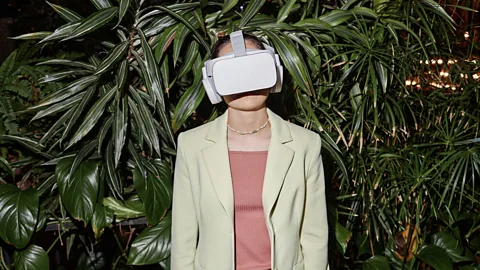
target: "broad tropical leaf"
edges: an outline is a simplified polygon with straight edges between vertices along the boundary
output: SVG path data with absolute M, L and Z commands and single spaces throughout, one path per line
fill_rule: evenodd
M 73 218 L 84 221 L 86 225 L 92 218 L 99 187 L 99 167 L 97 162 L 91 161 L 83 161 L 76 170 L 73 175 L 70 175 L 70 171 L 74 160 L 73 158 L 67 158 L 60 161 L 56 167 L 56 178 L 59 191 L 64 205 Z
M 3 226 L 0 226 L 0 236 L 5 242 L 13 245 L 18 249 L 24 248 L 29 242 L 33 234 L 37 222 L 39 207 L 39 197 L 35 189 L 21 190 L 14 186 L 9 184 L 2 184 L 0 187 L 0 222 Z
M 42 247 L 34 245 L 29 245 L 26 249 L 22 250 L 18 250 L 14 252 L 15 269 L 20 270 L 42 270 L 49 269 L 49 260 L 48 255 Z
M 170 254 L 171 222 L 171 216 L 166 216 L 163 220 L 154 227 L 145 229 L 134 241 L 131 246 L 128 258 L 128 264 L 133 265 L 144 265 L 157 263 L 167 258 Z

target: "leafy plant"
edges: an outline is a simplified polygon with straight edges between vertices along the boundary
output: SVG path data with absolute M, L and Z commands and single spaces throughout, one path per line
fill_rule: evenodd
M 1 136 L 4 142 L 15 143 L 30 153 L 29 157 L 11 165 L 14 169 L 28 165 L 41 173 L 34 189 L 18 190 L 10 184 L 0 186 L 5 191 L 0 200 L 11 211 L 21 212 L 30 225 L 23 236 L 0 234 L 3 240 L 20 249 L 31 244 L 16 257 L 41 259 L 44 253 L 34 246 L 31 237 L 35 229 L 57 223 L 63 234 L 77 235 L 86 251 L 80 258 L 77 266 L 114 268 L 123 265 L 157 264 L 164 269 L 168 269 L 173 163 L 178 132 L 214 119 L 222 105 L 212 108 L 205 103 L 201 80 L 201 67 L 210 54 L 210 46 L 221 36 L 237 29 L 248 31 L 274 46 L 290 76 L 279 99 L 295 109 L 273 103 L 278 112 L 290 120 L 320 133 L 331 187 L 329 194 L 336 203 L 331 209 L 331 229 L 337 250 L 331 264 L 333 270 L 341 267 L 375 269 L 426 269 L 426 265 L 440 269 L 447 267 L 477 267 L 465 250 L 452 247 L 452 231 L 458 243 L 478 238 L 478 226 L 474 226 L 467 234 L 455 234 L 455 228 L 433 226 L 441 217 L 441 213 L 454 211 L 478 211 L 477 188 L 474 184 L 479 174 L 478 143 L 478 82 L 474 77 L 479 67 L 456 47 L 455 22 L 441 5 L 431 0 L 402 2 L 384 1 L 278 1 L 252 0 L 245 4 L 234 1 L 163 2 L 159 5 L 147 5 L 144 1 L 130 0 L 109 1 L 91 0 L 97 11 L 85 17 L 55 3 L 50 6 L 67 22 L 54 31 L 25 34 L 17 39 L 39 39 L 40 45 L 58 42 L 80 43 L 88 49 L 85 59 L 52 59 L 39 63 L 39 67 L 59 67 L 63 70 L 43 77 L 40 81 L 64 83 L 28 109 L 34 123 L 43 119 L 52 121 L 38 139 L 25 136 Z M 116 224 L 143 219 L 148 227 L 131 241 L 121 242 Z M 113 231 L 118 244 L 115 259 L 108 263 L 96 246 L 107 231 Z M 15 206 L 9 196 L 24 196 L 27 191 L 31 198 Z M 432 262 L 431 257 L 445 254 L 442 262 Z M 14 228 L 1 217 L 6 231 Z M 471 245 L 467 247 L 472 255 L 479 250 Z M 74 232 L 68 224 L 73 224 L 82 230 Z M 448 77 L 450 85 L 438 80 Z M 468 7 L 454 6 L 469 12 Z

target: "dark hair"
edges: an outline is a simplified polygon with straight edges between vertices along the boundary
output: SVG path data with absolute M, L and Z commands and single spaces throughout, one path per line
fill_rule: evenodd
M 218 39 L 218 40 L 214 45 L 212 49 L 212 51 L 211 58 L 214 59 L 218 57 L 219 57 L 220 50 L 226 46 L 230 43 L 230 37 L 231 36 L 227 35 Z M 249 42 L 259 49 L 260 49 L 264 50 L 265 48 L 261 40 L 257 37 L 253 35 L 245 33 L 243 33 L 244 40 Z

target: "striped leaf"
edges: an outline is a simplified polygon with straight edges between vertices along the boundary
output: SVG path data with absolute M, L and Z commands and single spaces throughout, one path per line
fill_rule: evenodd
M 283 22 L 286 18 L 287 19 L 290 13 L 296 2 L 296 0 L 288 0 L 288 2 L 286 2 L 280 10 L 277 16 L 277 23 Z
M 83 98 L 80 102 L 78 106 L 76 106 L 75 110 L 71 117 L 70 117 L 60 140 L 65 141 L 68 136 L 73 128 L 78 126 L 77 125 L 77 121 L 78 119 L 88 106 L 87 106 L 90 101 L 93 97 L 97 91 L 97 87 L 96 85 L 92 85 L 87 90 L 84 97 Z
M 259 11 L 263 6 L 265 4 L 266 0 L 252 0 L 254 1 L 250 1 L 245 11 L 242 19 L 240 20 L 239 25 L 238 27 L 241 29 L 248 24 L 248 23 Z
M 156 153 L 161 157 L 160 145 L 160 141 L 157 134 L 155 126 L 153 122 L 153 118 L 147 106 L 137 90 L 130 86 L 129 91 L 138 108 L 140 120 L 144 125 L 146 134 L 145 135 L 148 139 Z M 132 106 L 129 107 L 132 108 Z
M 50 128 L 42 137 L 38 144 L 43 144 L 47 142 L 58 132 L 62 130 L 62 127 L 67 120 L 72 116 L 76 108 L 74 108 L 76 107 L 72 108 L 61 116 L 58 120 L 58 121 L 53 124 Z
M 100 156 L 101 154 L 103 149 L 102 148 L 103 142 L 107 134 L 111 129 L 113 122 L 113 116 L 109 116 L 106 121 L 105 120 L 100 130 L 99 134 L 97 138 L 98 142 L 98 146 L 97 151 Z
M 119 95 L 114 111 L 113 133 L 114 143 L 114 167 L 117 168 L 121 155 L 125 142 L 127 133 L 128 113 L 128 104 L 126 98 L 121 99 Z
M 116 75 L 116 84 L 121 92 L 121 90 L 122 90 L 125 85 L 128 75 L 128 59 L 127 61 L 126 59 L 122 61 L 119 66 Z
M 178 77 L 182 77 L 183 76 L 191 70 L 197 56 L 198 55 L 199 45 L 194 39 L 190 44 L 188 48 L 184 58 L 184 62 L 180 68 L 178 72 Z
M 188 88 L 182 96 L 175 109 L 172 121 L 172 128 L 174 132 L 178 131 L 182 126 L 187 119 L 191 116 L 202 100 L 206 92 L 202 88 L 202 84 L 199 78 L 202 73 L 199 72 L 195 81 L 193 85 Z
M 141 43 L 145 58 L 145 65 L 143 69 L 142 67 L 143 78 L 145 81 L 147 88 L 152 99 L 154 105 L 158 100 L 164 107 L 164 102 L 163 91 L 161 87 L 160 77 L 157 64 L 153 55 L 151 48 L 148 43 L 145 36 L 139 28 L 138 33 L 141 39 Z
M 70 84 L 63 88 L 58 90 L 42 100 L 41 102 L 34 106 L 27 108 L 30 110 L 36 109 L 56 103 L 68 98 L 83 90 L 92 84 L 97 80 L 97 76 L 88 76 L 79 79 Z
M 71 34 L 74 29 L 80 25 L 80 22 L 75 22 L 77 23 L 69 23 L 62 26 L 56 29 L 53 33 L 42 39 L 39 43 L 43 43 L 49 41 L 60 39 L 66 37 Z
M 92 32 L 108 23 L 112 19 L 117 15 L 118 9 L 117 7 L 110 7 L 112 8 L 103 9 L 94 13 L 87 18 L 83 20 L 81 24 L 76 28 L 72 32 L 70 35 L 62 40 L 63 41 L 74 39 Z
M 129 7 L 131 3 L 131 0 L 120 0 L 119 11 L 119 19 L 117 25 L 120 24 L 120 23 L 127 12 Z
M 222 13 L 224 14 L 228 12 L 230 10 L 237 5 L 238 1 L 239 0 L 224 0 L 223 8 L 222 9 Z
M 117 87 L 114 87 L 105 95 L 93 105 L 85 117 L 84 120 L 75 133 L 69 143 L 66 147 L 66 150 L 72 146 L 82 139 L 95 125 L 103 114 L 105 109 L 106 104 L 111 100 L 117 90 Z
M 97 69 L 94 75 L 98 75 L 103 73 L 113 66 L 116 62 L 120 60 L 121 58 L 125 53 L 127 48 L 128 48 L 129 44 L 128 42 L 124 42 L 117 44 L 110 52 L 108 56 L 97 66 Z
M 74 22 L 79 21 L 83 19 L 84 18 L 75 12 L 69 9 L 46 1 L 54 10 L 59 16 L 68 22 Z
M 61 102 L 55 104 L 46 109 L 39 111 L 30 121 L 34 121 L 44 117 L 52 115 L 70 108 L 80 102 L 84 95 L 84 93 L 79 93 L 79 94 L 72 97 Z
M 87 144 L 76 154 L 71 166 L 70 171 L 68 175 L 68 177 L 72 177 L 80 164 L 89 156 L 92 151 L 96 148 L 98 141 L 94 140 Z
M 115 168 L 114 161 L 113 140 L 109 141 L 107 146 L 105 158 L 106 162 L 106 167 L 108 176 L 106 177 L 107 183 L 110 189 L 113 193 L 115 197 L 123 200 L 123 184 Z
M 94 71 L 95 70 L 95 66 L 84 62 L 68 60 L 64 59 L 51 59 L 53 60 L 49 60 L 35 64 L 38 65 L 63 65 L 67 66 L 84 68 L 90 70 Z
M 47 31 L 43 31 L 41 32 L 37 32 L 25 34 L 14 37 L 10 37 L 10 39 L 17 40 L 32 40 L 43 39 L 48 36 L 52 34 L 52 32 Z
M 194 35 L 194 37 L 208 52 L 210 51 L 210 47 L 205 41 L 201 34 L 186 20 L 180 15 L 173 11 L 168 8 L 161 6 L 154 6 L 157 8 L 168 13 L 169 15 L 178 20 L 184 25 L 191 30 Z
M 293 44 L 290 39 L 284 37 L 277 34 L 272 31 L 267 30 L 263 29 L 264 32 L 273 43 L 275 47 L 285 66 L 288 70 L 297 84 L 309 95 L 314 95 L 313 85 L 312 80 L 309 73 L 305 63 L 298 50 Z
M 55 82 L 61 80 L 69 76 L 70 75 L 85 75 L 90 73 L 89 71 L 85 70 L 70 70 L 68 71 L 61 71 L 63 72 L 54 73 L 46 75 L 38 80 L 37 83 L 44 84 L 42 83 Z
M 105 9 L 112 7 L 111 2 L 110 4 L 109 0 L 91 0 L 91 1 L 98 10 Z

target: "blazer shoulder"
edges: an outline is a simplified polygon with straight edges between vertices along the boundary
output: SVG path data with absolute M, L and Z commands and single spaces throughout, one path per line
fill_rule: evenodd
M 184 131 L 179 134 L 179 138 L 178 141 L 189 145 L 193 145 L 198 144 L 199 140 L 205 138 L 207 134 L 210 127 L 214 121 L 213 121 L 206 123 L 192 129 Z
M 319 134 L 298 125 L 284 120 L 289 128 L 292 136 L 293 140 L 297 141 L 297 140 L 302 141 L 306 142 L 305 143 L 310 145 L 313 141 L 314 142 L 320 137 Z

